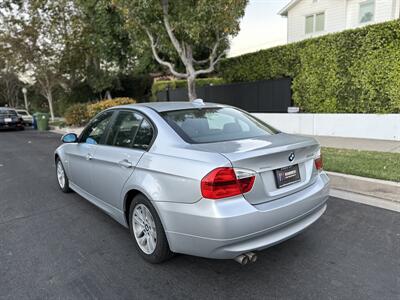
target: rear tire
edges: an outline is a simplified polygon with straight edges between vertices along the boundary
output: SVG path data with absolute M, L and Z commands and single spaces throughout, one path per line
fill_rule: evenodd
M 143 195 L 139 194 L 133 198 L 129 210 L 129 225 L 131 234 L 134 239 L 136 248 L 140 255 L 148 262 L 155 264 L 163 262 L 171 258 L 173 254 L 170 250 L 163 226 L 157 213 L 150 201 Z
M 68 193 L 72 191 L 71 190 L 69 186 L 69 181 L 63 165 L 59 157 L 56 160 L 56 174 L 58 183 L 60 188 L 64 193 Z

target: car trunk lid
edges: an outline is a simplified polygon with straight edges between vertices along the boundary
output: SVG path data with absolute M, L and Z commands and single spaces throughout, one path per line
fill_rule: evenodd
M 314 166 L 314 159 L 319 149 L 319 144 L 315 139 L 307 137 L 279 133 L 274 135 L 264 136 L 250 139 L 220 142 L 219 143 L 197 144 L 192 146 L 200 150 L 214 152 L 218 152 L 231 161 L 233 167 L 252 170 L 256 172 L 256 179 L 252 190 L 243 196 L 252 204 L 257 204 L 277 199 L 296 192 L 312 184 L 316 178 L 317 172 Z M 300 179 L 293 183 L 283 186 L 279 188 L 276 181 L 275 170 L 297 165 L 300 175 Z M 294 155 L 292 162 L 289 157 Z

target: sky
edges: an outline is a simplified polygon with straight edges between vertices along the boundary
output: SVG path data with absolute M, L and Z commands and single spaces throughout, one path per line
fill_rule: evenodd
M 231 46 L 228 56 L 235 56 L 279 45 L 285 44 L 287 40 L 287 36 L 286 27 L 287 29 L 286 19 L 278 15 L 279 10 L 283 8 L 291 0 L 250 0 L 240 24 L 240 31 L 238 35 L 232 39 Z

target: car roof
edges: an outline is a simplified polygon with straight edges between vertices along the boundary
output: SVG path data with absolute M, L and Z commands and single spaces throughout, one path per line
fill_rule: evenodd
M 0 110 L 10 110 L 15 111 L 15 109 L 14 108 L 6 107 L 0 107 Z
M 184 101 L 180 102 L 151 102 L 145 103 L 131 104 L 122 106 L 120 107 L 133 108 L 140 106 L 142 106 L 150 108 L 158 112 L 170 111 L 179 110 L 199 108 L 206 108 L 225 107 L 225 105 L 214 103 L 207 102 L 203 102 L 198 100 L 193 101 L 195 102 Z

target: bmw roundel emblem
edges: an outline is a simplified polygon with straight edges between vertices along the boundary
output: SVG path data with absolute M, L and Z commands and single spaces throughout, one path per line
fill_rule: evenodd
M 295 158 L 295 156 L 294 152 L 291 152 L 288 158 L 288 159 L 291 163 Z

